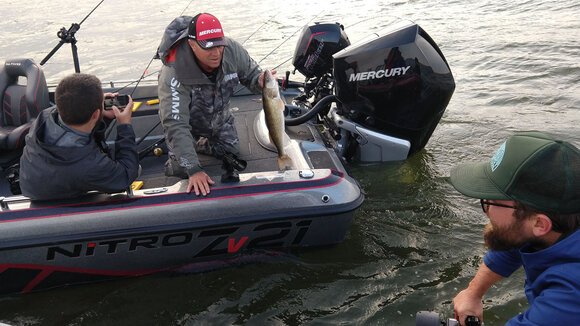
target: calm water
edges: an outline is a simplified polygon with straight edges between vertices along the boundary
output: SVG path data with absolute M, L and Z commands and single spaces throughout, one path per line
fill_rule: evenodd
M 231 1 L 215 2 L 143 0 L 139 1 L 105 1 L 82 25 L 77 33 L 81 70 L 98 75 L 104 81 L 138 79 L 155 52 L 164 27 L 188 6 L 187 15 L 207 10 L 219 17 L 227 34 L 245 43 L 251 55 L 267 68 L 280 65 L 279 72 L 292 69 L 290 59 L 301 27 L 312 21 L 341 22 L 352 42 L 399 19 L 409 19 L 421 25 L 439 45 L 450 64 L 458 86 L 444 116 L 425 150 L 402 163 L 352 167 L 352 172 L 365 189 L 368 198 L 356 217 L 346 240 L 338 246 L 270 259 L 261 259 L 236 267 L 196 274 L 168 277 L 157 276 L 69 288 L 17 297 L 0 298 L 0 321 L 15 325 L 159 325 L 240 324 L 274 325 L 331 324 L 414 325 L 415 311 L 433 309 L 451 317 L 451 298 L 472 278 L 483 252 L 481 230 L 486 221 L 476 201 L 460 196 L 447 182 L 450 168 L 457 163 L 489 156 L 503 139 L 516 130 L 542 130 L 560 135 L 580 145 L 580 3 L 575 0 L 557 1 L 482 0 L 446 1 L 407 0 L 391 1 Z M 58 42 L 56 31 L 82 20 L 99 1 L 25 1 L 5 0 L 0 3 L 0 62 L 13 57 L 32 57 L 39 63 Z M 499 325 L 528 306 L 522 291 L 523 278 L 521 272 L 494 288 L 486 298 L 486 325 Z M 66 44 L 44 67 L 50 84 L 73 71 L 70 46 Z M 154 62 L 147 72 L 157 71 L 160 63 Z

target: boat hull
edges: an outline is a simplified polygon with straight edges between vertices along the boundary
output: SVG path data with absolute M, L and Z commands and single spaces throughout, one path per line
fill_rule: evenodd
M 363 197 L 355 181 L 341 172 L 327 169 L 242 174 L 240 183 L 234 186 L 217 185 L 207 197 L 184 193 L 185 181 L 178 182 L 175 186 L 136 192 L 132 196 L 122 195 L 94 198 L 88 197 L 86 202 L 45 206 L 32 204 L 26 209 L 18 209 L 18 203 L 0 215 L 0 294 L 23 293 L 70 284 L 122 277 L 137 276 L 178 269 L 183 266 L 203 262 L 225 261 L 260 250 L 282 250 L 330 245 L 343 241 L 351 222 L 355 210 L 362 204 Z

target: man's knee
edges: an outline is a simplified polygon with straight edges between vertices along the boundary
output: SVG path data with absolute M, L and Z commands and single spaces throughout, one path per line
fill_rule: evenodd
M 223 151 L 229 153 L 231 153 L 237 155 L 241 152 L 240 151 L 239 140 L 238 142 L 232 143 L 223 143 Z
M 181 166 L 179 164 L 175 158 L 175 157 L 171 155 L 168 159 L 165 164 L 165 175 L 171 177 L 178 177 L 183 179 L 187 179 L 188 177 L 187 171 Z

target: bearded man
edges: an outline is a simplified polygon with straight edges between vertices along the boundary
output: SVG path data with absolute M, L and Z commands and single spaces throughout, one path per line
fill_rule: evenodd
M 462 290 L 453 300 L 455 315 L 459 322 L 464 325 L 467 316 L 476 316 L 483 320 L 483 297 L 490 287 L 523 266 L 526 274 L 525 293 L 529 303 L 528 309 L 508 321 L 506 325 L 576 325 L 580 308 L 580 199 L 580 150 L 572 144 L 537 131 L 517 133 L 507 139 L 489 161 L 462 165 L 452 170 L 450 182 L 458 191 L 467 196 L 480 199 L 482 209 L 490 221 L 484 232 L 485 245 L 489 248 L 478 271 L 466 289 Z

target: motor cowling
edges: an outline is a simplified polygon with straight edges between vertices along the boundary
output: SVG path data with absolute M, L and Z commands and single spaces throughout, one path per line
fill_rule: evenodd
M 302 31 L 294 53 L 293 62 L 294 67 L 307 78 L 319 77 L 331 71 L 333 64 L 332 55 L 350 45 L 350 41 L 344 31 L 344 27 L 338 23 L 315 23 L 314 25 L 306 26 Z
M 449 66 L 441 51 L 429 35 L 418 24 L 402 23 L 391 27 L 379 34 L 376 34 L 348 47 L 333 55 L 333 71 L 336 84 L 336 95 L 341 103 L 340 114 L 346 118 L 368 129 L 383 134 L 407 140 L 411 143 L 410 154 L 422 149 L 427 143 L 445 110 L 455 88 L 455 83 Z

